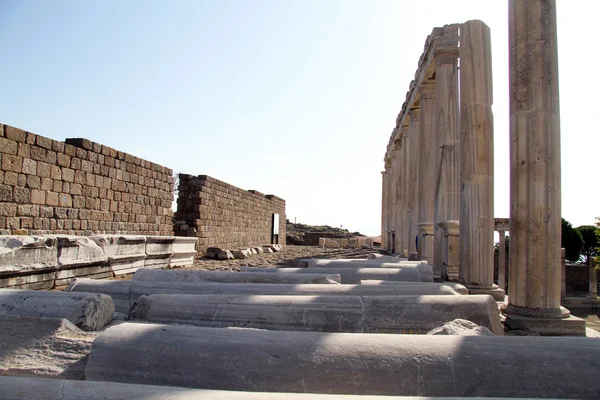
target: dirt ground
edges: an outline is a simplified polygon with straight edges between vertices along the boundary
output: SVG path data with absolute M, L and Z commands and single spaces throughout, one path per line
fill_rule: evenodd
M 239 271 L 242 266 L 259 267 L 269 268 L 270 267 L 296 267 L 296 261 L 303 258 L 364 258 L 371 253 L 377 252 L 377 249 L 325 249 L 314 246 L 300 246 L 286 245 L 283 251 L 272 253 L 264 253 L 256 255 L 244 260 L 217 260 L 200 257 L 195 258 L 194 266 L 174 268 L 175 269 L 198 270 L 229 271 Z M 113 278 L 119 280 L 130 280 L 133 274 L 128 274 Z

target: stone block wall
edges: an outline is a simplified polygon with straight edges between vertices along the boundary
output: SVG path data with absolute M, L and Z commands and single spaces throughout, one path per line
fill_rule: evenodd
M 57 141 L 6 125 L 0 125 L 0 234 L 56 234 L 89 235 L 96 233 L 124 233 L 150 235 L 173 235 L 172 211 L 171 206 L 173 198 L 173 175 L 172 170 L 131 155 L 85 139 L 68 139 L 64 142 Z
M 209 247 L 231 248 L 267 244 L 271 243 L 272 223 L 273 213 L 279 214 L 279 244 L 285 244 L 286 232 L 285 201 L 273 195 L 264 195 L 260 192 L 244 190 L 206 175 L 195 176 L 179 174 L 179 193 L 177 204 L 175 235 L 198 236 L 198 251 L 202 252 Z

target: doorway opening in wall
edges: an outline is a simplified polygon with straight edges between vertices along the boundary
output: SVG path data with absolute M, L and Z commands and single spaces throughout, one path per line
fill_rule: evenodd
M 274 213 L 272 216 L 272 233 L 271 244 L 279 244 L 279 214 Z

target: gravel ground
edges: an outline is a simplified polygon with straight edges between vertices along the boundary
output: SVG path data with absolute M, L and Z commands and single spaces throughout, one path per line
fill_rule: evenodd
M 262 267 L 266 268 L 279 267 L 296 267 L 296 261 L 303 258 L 366 258 L 367 255 L 378 251 L 374 249 L 325 249 L 315 246 L 300 246 L 286 245 L 283 251 L 272 253 L 265 253 L 254 255 L 247 259 L 243 260 L 218 260 L 199 257 L 196 258 L 193 266 L 176 268 L 173 269 L 198 270 L 227 271 L 239 271 L 241 266 Z M 127 274 L 111 279 L 122 280 L 130 280 L 133 274 Z

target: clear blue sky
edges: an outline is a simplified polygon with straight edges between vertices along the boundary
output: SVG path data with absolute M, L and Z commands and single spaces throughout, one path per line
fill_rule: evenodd
M 426 2 L 329 0 L 243 1 L 0 1 L 0 91 L 0 121 L 61 141 L 68 137 L 84 137 L 186 173 L 207 174 L 240 187 L 275 194 L 287 200 L 287 217 L 305 223 L 339 225 L 368 234 L 380 234 L 381 174 L 386 145 L 415 69 L 426 37 L 434 26 L 480 18 L 492 28 L 495 112 L 496 217 L 508 217 L 508 109 L 507 4 L 502 1 L 430 1 Z M 599 85 L 593 70 L 596 1 L 559 1 L 559 49 L 561 89 L 563 176 L 563 216 L 576 225 L 592 223 L 600 210 L 594 198 L 600 193 L 591 176 L 600 139 L 594 119 Z

